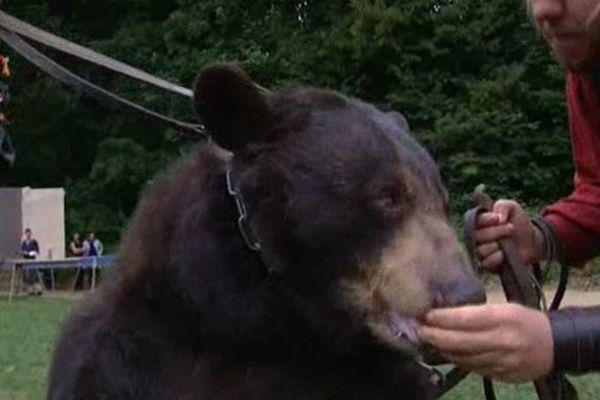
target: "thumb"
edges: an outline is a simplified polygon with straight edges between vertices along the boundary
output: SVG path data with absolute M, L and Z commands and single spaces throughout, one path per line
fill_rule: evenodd
M 507 223 L 516 212 L 520 209 L 520 205 L 514 201 L 510 200 L 498 200 L 493 207 L 493 211 L 498 217 L 498 223 L 503 224 Z

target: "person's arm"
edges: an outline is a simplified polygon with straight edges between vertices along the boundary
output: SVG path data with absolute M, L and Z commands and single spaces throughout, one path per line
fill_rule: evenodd
M 600 306 L 587 308 L 565 308 L 548 314 L 509 303 L 433 310 L 425 317 L 424 324 L 418 333 L 421 339 L 437 348 L 443 357 L 463 369 L 506 382 L 522 382 L 537 379 L 552 372 L 573 372 L 600 371 Z
M 101 256 L 103 253 L 103 245 L 101 241 L 99 240 L 97 240 L 96 251 L 98 256 Z
M 39 247 L 37 240 L 34 239 L 32 242 L 32 246 L 33 250 L 31 251 L 34 251 L 36 255 L 38 255 L 40 254 Z
M 569 115 L 570 131 L 574 162 L 576 171 L 574 191 L 570 196 L 547 208 L 544 212 L 544 218 L 553 225 L 563 245 L 567 262 L 576 265 L 581 265 L 586 261 L 600 254 L 600 95 L 600 88 L 593 81 L 589 75 L 581 73 L 570 73 L 567 82 L 567 96 Z
M 593 370 L 600 370 L 600 307 L 593 307 L 589 308 L 567 308 L 549 313 L 554 346 L 554 370 L 561 372 L 585 372 Z
M 486 377 L 504 382 L 515 383 L 530 381 L 546 375 L 552 371 L 553 361 L 553 348 L 551 324 L 548 317 L 545 313 L 512 303 L 501 303 L 453 308 L 435 309 L 427 314 L 418 333 L 420 339 L 436 348 L 442 358 L 466 371 L 474 372 Z
M 576 173 L 574 181 L 574 191 L 570 196 L 546 208 L 542 216 L 552 225 L 560 240 L 565 259 L 568 264 L 580 266 L 600 253 L 600 84 L 594 82 L 588 74 L 580 73 L 569 73 L 567 80 L 567 100 L 569 112 L 569 127 Z M 494 212 L 482 214 L 478 220 L 476 235 L 478 257 L 482 262 L 483 266 L 492 271 L 497 270 L 503 259 L 497 241 L 500 237 L 513 237 L 522 260 L 526 263 L 537 262 L 544 258 L 544 245 L 540 240 L 540 231 L 534 227 L 521 206 L 511 201 L 499 201 L 494 206 Z
M 78 250 L 73 241 L 72 240 L 69 244 L 69 249 L 71 253 L 73 256 L 77 256 L 78 254 Z
M 88 241 L 87 240 L 83 242 L 83 246 L 81 250 L 81 255 L 85 257 L 86 257 L 89 255 L 90 245 Z
M 569 265 L 581 266 L 587 261 L 600 254 L 600 203 L 594 205 L 593 198 L 600 200 L 600 187 L 593 188 L 585 184 L 579 184 L 572 195 L 547 208 L 544 212 L 543 216 L 554 228 L 560 240 L 566 261 Z

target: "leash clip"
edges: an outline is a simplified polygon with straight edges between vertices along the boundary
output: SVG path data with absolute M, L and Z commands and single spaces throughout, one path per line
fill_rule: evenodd
M 437 368 L 426 363 L 422 361 L 415 361 L 419 366 L 425 370 L 428 375 L 428 380 L 431 385 L 435 387 L 439 392 L 443 391 L 446 383 L 446 379 L 444 374 Z
M 237 222 L 238 228 L 248 248 L 253 251 L 257 252 L 261 252 L 261 244 L 254 238 L 248 225 L 248 216 L 246 207 L 241 194 L 236 188 L 233 182 L 231 169 L 226 170 L 226 177 L 228 194 L 233 197 L 238 211 L 239 216 Z

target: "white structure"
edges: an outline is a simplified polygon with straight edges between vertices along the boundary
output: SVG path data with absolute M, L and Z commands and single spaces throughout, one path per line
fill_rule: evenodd
M 17 257 L 22 237 L 25 229 L 30 228 L 40 247 L 40 254 L 38 258 L 42 260 L 53 259 L 61 259 L 65 257 L 65 220 L 64 201 L 65 193 L 63 188 L 39 189 L 27 188 L 0 188 L 0 259 Z

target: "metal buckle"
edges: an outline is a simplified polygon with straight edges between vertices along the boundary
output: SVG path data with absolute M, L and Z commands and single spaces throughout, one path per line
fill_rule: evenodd
M 226 177 L 228 194 L 234 198 L 239 216 L 237 223 L 240 232 L 248 248 L 257 252 L 261 251 L 261 244 L 253 236 L 247 222 L 247 212 L 245 204 L 241 195 L 237 190 L 233 182 L 231 169 L 226 170 Z
M 429 375 L 428 379 L 430 384 L 434 386 L 438 391 L 442 391 L 445 385 L 445 381 L 446 379 L 444 374 L 437 368 L 427 364 L 425 362 L 416 360 L 417 364 L 421 367 L 426 370 Z

